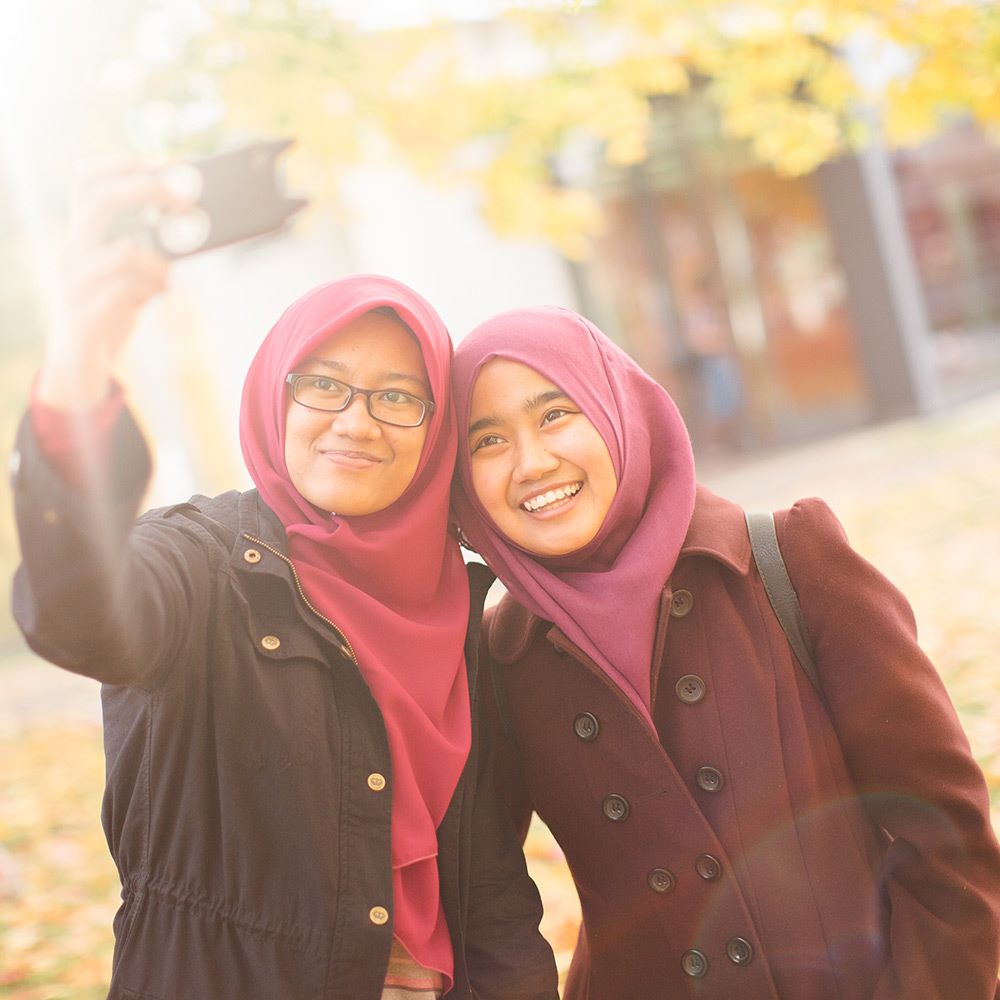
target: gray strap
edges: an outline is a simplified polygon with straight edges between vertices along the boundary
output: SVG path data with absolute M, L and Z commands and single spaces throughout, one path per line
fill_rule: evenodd
M 798 598 L 791 581 L 779 548 L 773 515 L 769 512 L 745 512 L 746 520 L 754 558 L 772 608 L 787 637 L 796 658 L 807 676 L 822 698 L 822 691 L 810 641 Z

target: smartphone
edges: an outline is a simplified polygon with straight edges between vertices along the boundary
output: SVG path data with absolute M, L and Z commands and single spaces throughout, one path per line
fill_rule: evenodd
M 158 251 L 169 258 L 181 258 L 275 232 L 309 203 L 305 198 L 288 196 L 278 158 L 294 143 L 292 139 L 283 138 L 253 143 L 206 158 L 178 163 L 162 168 L 159 172 L 165 184 L 192 205 L 183 211 L 163 211 L 148 209 L 116 226 L 116 232 L 140 228 Z

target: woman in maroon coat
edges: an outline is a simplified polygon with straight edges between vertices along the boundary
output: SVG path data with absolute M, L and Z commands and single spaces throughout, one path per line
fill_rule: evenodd
M 509 589 L 486 628 L 507 752 L 497 777 L 523 834 L 535 809 L 562 845 L 579 892 L 584 919 L 565 994 L 572 1000 L 692 996 L 728 1000 L 988 1000 L 996 994 L 1000 950 L 1000 858 L 985 783 L 939 677 L 916 643 L 913 615 L 903 595 L 850 547 L 836 519 L 821 500 L 802 501 L 776 517 L 781 550 L 801 603 L 819 674 L 821 694 L 798 666 L 757 574 L 741 509 L 697 486 L 687 433 L 668 395 L 590 323 L 565 309 L 536 309 L 500 314 L 458 345 L 455 372 L 459 418 L 468 433 L 456 501 L 462 530 Z

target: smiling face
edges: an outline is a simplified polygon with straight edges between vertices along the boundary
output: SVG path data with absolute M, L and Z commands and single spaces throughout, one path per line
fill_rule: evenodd
M 558 387 L 529 366 L 497 357 L 481 367 L 471 398 L 468 442 L 472 483 L 476 496 L 499 531 L 511 541 L 534 555 L 557 556 L 572 553 L 590 542 L 598 534 L 617 491 L 616 475 L 608 449 L 594 425 Z
M 357 394 L 344 411 L 328 412 L 310 409 L 293 401 L 289 389 L 284 453 L 288 473 L 297 491 L 319 509 L 347 516 L 367 515 L 385 509 L 402 496 L 415 475 L 430 422 L 430 416 L 419 427 L 397 427 L 374 420 L 367 411 L 365 398 Z M 362 389 L 399 389 L 429 401 L 433 398 L 420 347 L 415 337 L 396 319 L 370 311 L 344 326 L 294 367 L 297 373 L 327 375 Z

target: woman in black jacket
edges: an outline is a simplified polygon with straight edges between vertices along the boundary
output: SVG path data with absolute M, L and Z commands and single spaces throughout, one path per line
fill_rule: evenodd
M 239 437 L 255 490 L 192 500 L 133 519 L 149 477 L 149 455 L 110 371 L 142 305 L 164 285 L 167 263 L 129 239 L 104 239 L 122 206 L 170 198 L 149 175 L 103 177 L 81 205 L 68 258 L 65 321 L 53 334 L 19 436 L 15 496 L 23 559 L 15 581 L 14 612 L 31 646 L 51 662 L 102 681 L 108 779 L 102 820 L 123 885 L 109 998 L 144 1000 L 376 1000 L 394 997 L 554 998 L 555 963 L 537 928 L 541 908 L 508 822 L 494 806 L 479 727 L 476 640 L 489 575 L 466 567 L 446 532 L 449 484 L 458 436 L 448 388 L 451 343 L 437 314 L 419 295 L 392 279 L 360 275 L 313 289 L 285 311 L 256 354 L 245 384 Z

